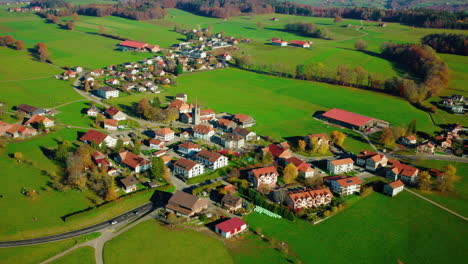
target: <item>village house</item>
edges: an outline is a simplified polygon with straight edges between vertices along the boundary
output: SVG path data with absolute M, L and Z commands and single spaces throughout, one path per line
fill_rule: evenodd
M 102 148 L 103 144 L 111 148 L 115 146 L 118 140 L 108 135 L 98 131 L 94 130 L 88 130 L 79 140 L 84 142 L 87 143 L 93 143 Z
M 233 134 L 241 136 L 245 141 L 256 140 L 257 138 L 257 137 L 256 133 L 244 128 L 238 127 L 237 127 L 232 130 Z
M 288 42 L 279 40 L 273 40 L 272 42 L 271 40 L 271 45 L 277 46 L 281 46 L 284 47 L 288 45 Z
M 221 201 L 221 206 L 231 212 L 234 212 L 241 208 L 242 208 L 242 198 L 235 196 L 234 196 L 230 194 L 225 194 Z
M 194 161 L 183 158 L 181 158 L 175 162 L 173 166 L 174 168 L 174 174 L 182 176 L 185 178 L 191 178 L 200 175 L 204 173 L 204 166 Z
M 24 104 L 21 104 L 17 106 L 16 109 L 17 112 L 26 114 L 30 116 L 37 115 L 44 115 L 46 111 L 44 109 L 28 105 Z
M 345 196 L 360 192 L 360 189 L 362 181 L 358 178 L 353 176 L 330 176 L 332 177 L 328 177 L 324 178 L 325 183 L 330 186 L 332 192 L 336 193 L 340 195 Z
M 174 139 L 175 133 L 169 128 L 163 128 L 153 132 L 155 133 L 155 138 L 160 140 L 163 141 L 168 142 Z
M 326 121 L 332 123 L 351 129 L 358 130 L 363 132 L 370 131 L 374 128 L 378 128 L 377 129 L 389 127 L 389 123 L 385 121 L 361 115 L 343 110 L 334 108 L 330 110 L 323 114 L 322 114 L 321 118 Z
M 216 225 L 215 228 L 216 233 L 217 233 L 222 237 L 226 239 L 232 238 L 233 236 L 238 235 L 238 234 L 247 230 L 247 224 L 243 221 L 237 217 L 234 217 L 230 219 Z
M 127 177 L 120 180 L 120 181 L 123 186 L 123 190 L 127 193 L 129 193 L 137 190 L 137 188 L 138 180 L 132 175 L 131 175 Z
M 388 161 L 388 159 L 385 155 L 374 152 L 371 152 L 366 150 L 362 150 L 358 156 L 357 154 L 356 163 L 358 165 L 364 167 L 368 170 L 373 171 L 375 171 L 386 166 Z
M 156 139 L 150 139 L 149 144 L 150 149 L 154 149 L 159 150 L 163 149 L 165 146 L 163 141 Z
M 201 151 L 196 154 L 195 153 L 194 160 L 202 164 L 206 167 L 212 170 L 215 170 L 224 167 L 228 165 L 228 158 L 218 153 L 213 152 L 206 150 L 201 150 Z
M 119 97 L 119 91 L 110 87 L 109 87 L 105 86 L 107 87 L 102 87 L 96 90 L 96 94 L 100 97 L 106 99 Z
M 444 139 L 444 140 L 440 142 L 440 146 L 445 149 L 453 147 L 452 146 L 452 140 L 447 138 Z
M 172 196 L 169 200 L 166 208 L 174 211 L 175 212 L 189 217 L 200 214 L 200 213 L 208 208 L 208 200 L 206 199 L 177 190 Z
M 199 145 L 191 142 L 185 142 L 179 145 L 178 146 L 178 150 L 181 154 L 188 155 L 192 155 L 200 151 L 201 151 L 201 149 Z
M 189 113 L 192 111 L 192 105 L 187 103 L 184 101 L 177 99 L 173 101 L 172 101 L 168 108 L 173 108 L 177 109 L 180 114 Z M 188 121 L 186 122 L 180 120 L 185 123 L 189 123 Z M 181 114 L 181 120 L 182 118 L 183 114 L 182 116 Z
M 456 114 L 463 114 L 464 112 L 464 106 L 459 104 L 460 105 L 452 105 L 450 108 L 451 111 Z
M 160 51 L 160 49 L 159 45 L 149 45 L 149 44 L 145 47 L 146 49 L 147 50 L 153 53 L 156 53 Z
M 417 179 L 419 171 L 418 169 L 412 166 L 404 164 L 396 160 L 389 160 L 389 168 L 387 168 L 386 172 L 385 177 L 394 181 L 398 180 L 398 179 L 402 180 L 405 184 L 408 184 L 413 185 L 417 183 Z
M 286 165 L 290 163 L 293 163 L 296 167 L 298 171 L 299 176 L 306 178 L 313 177 L 314 175 L 314 170 L 309 164 L 302 160 L 296 157 L 291 157 L 287 159 L 286 158 L 285 163 Z
M 46 129 L 55 125 L 54 121 L 44 116 L 40 115 L 34 115 L 23 124 L 27 125 L 31 125 L 38 129 L 39 125 L 39 124 L 43 124 Z
M 296 190 L 288 192 L 288 195 L 286 199 L 286 203 L 288 207 L 293 209 L 296 211 L 303 209 L 316 208 L 321 206 L 330 204 L 333 196 L 329 188 L 313 190 L 305 188 L 307 189 Z
M 251 127 L 255 125 L 255 120 L 250 116 L 240 113 L 238 113 L 231 119 L 235 122 L 240 126 L 243 128 Z
M 383 189 L 383 193 L 392 197 L 396 196 L 399 193 L 404 190 L 404 183 L 400 180 L 398 180 L 393 182 L 385 184 Z
M 8 123 L 4 122 L 0 120 L 0 136 L 4 136 L 6 132 L 9 128 L 11 128 L 12 125 Z
M 194 138 L 197 138 L 202 139 L 208 141 L 210 141 L 211 137 L 215 134 L 214 128 L 210 125 L 199 124 L 193 127 L 193 134 Z
M 290 45 L 298 47 L 307 48 L 311 47 L 309 46 L 311 45 L 307 42 L 306 41 L 292 40 L 291 42 L 290 40 Z
M 37 130 L 33 128 L 29 128 L 25 126 L 17 124 L 13 124 L 7 127 L 6 126 L 5 135 L 6 135 L 13 138 L 22 137 L 29 137 L 37 135 Z
M 91 77 L 92 76 L 95 77 L 99 77 L 104 74 L 104 70 L 100 69 L 97 69 L 90 72 Z
M 229 133 L 227 133 L 221 136 L 221 144 L 224 148 L 229 149 L 239 149 L 243 147 L 244 147 L 244 139 L 240 136 L 235 134 Z
M 263 149 L 262 150 L 264 154 L 267 151 L 269 151 L 275 158 L 280 159 L 287 159 L 293 156 L 289 148 L 289 146 L 281 145 L 281 143 L 279 144 L 271 144 L 267 147 Z
M 223 118 L 219 118 L 216 123 L 216 127 L 226 132 L 231 132 L 232 130 L 233 129 L 237 127 L 237 124 L 234 122 L 230 120 Z
M 92 155 L 93 159 L 100 169 L 102 166 L 106 166 L 109 167 L 111 165 L 109 161 L 106 159 L 106 155 L 98 151 L 95 151 Z
M 71 70 L 67 70 L 63 75 L 64 76 L 66 76 L 70 78 L 76 78 L 77 73 L 76 72 Z
M 413 135 L 408 136 L 402 137 L 400 139 L 401 144 L 408 146 L 411 146 L 416 144 L 417 142 L 417 137 Z
M 346 159 L 332 160 L 328 160 L 327 163 L 327 169 L 330 173 L 335 174 L 346 173 L 352 171 L 354 167 L 354 161 L 350 158 L 344 158 Z
M 417 147 L 417 152 L 427 153 L 430 154 L 434 154 L 435 150 L 435 144 L 433 142 L 429 141 L 426 141 L 428 142 L 422 144 Z
M 103 123 L 104 127 L 104 129 L 111 130 L 117 130 L 118 128 L 118 120 L 112 119 L 105 119 Z
M 107 116 L 112 119 L 119 120 L 117 121 L 126 120 L 127 117 L 126 116 L 123 112 L 112 106 L 105 111 L 106 116 Z
M 180 93 L 176 94 L 175 98 L 176 100 L 180 100 L 186 102 L 187 102 L 188 99 L 187 94 L 183 93 Z
M 116 157 L 116 161 L 130 168 L 133 172 L 138 173 L 143 172 L 152 168 L 151 162 L 141 157 L 136 155 L 129 151 L 120 151 Z
M 114 78 L 112 78 L 108 80 L 105 82 L 109 85 L 119 85 L 120 83 L 120 81 Z
M 95 117 L 97 116 L 99 112 L 98 108 L 93 105 L 93 106 L 90 107 L 86 112 L 88 116 L 92 116 Z
M 276 185 L 279 174 L 274 166 L 267 166 L 269 167 L 264 167 L 253 169 L 248 172 L 248 178 L 250 182 L 252 182 L 254 187 L 258 189 L 259 188 L 267 187 L 268 188 L 274 188 Z
M 314 134 L 308 135 L 304 137 L 304 140 L 309 148 L 313 147 L 312 146 L 312 140 L 313 138 L 317 138 L 317 144 L 320 145 L 325 144 L 329 144 L 330 140 L 327 134 L 323 133 L 319 134 Z

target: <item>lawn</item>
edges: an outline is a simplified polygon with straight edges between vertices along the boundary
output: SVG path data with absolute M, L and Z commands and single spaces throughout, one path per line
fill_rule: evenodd
M 190 102 L 196 98 L 205 106 L 220 112 L 224 111 L 232 113 L 240 112 L 251 115 L 257 120 L 257 124 L 253 129 L 263 135 L 287 138 L 303 136 L 309 133 L 317 133 L 330 132 L 336 128 L 328 126 L 319 121 L 313 119 L 312 115 L 317 111 L 324 111 L 335 107 L 388 121 L 393 125 L 407 125 L 412 119 L 416 119 L 420 130 L 430 132 L 436 129 L 432 124 L 429 115 L 413 107 L 407 102 L 399 98 L 380 93 L 319 83 L 286 79 L 256 74 L 236 69 L 227 69 L 213 72 L 206 72 L 179 77 L 177 88 L 170 91 L 170 95 L 181 92 L 188 93 Z M 353 151 L 358 151 L 367 145 L 358 134 L 351 134 L 345 144 L 353 144 L 349 148 Z
M 94 123 L 94 119 L 86 115 L 86 110 L 90 108 L 90 101 L 81 101 L 79 102 L 75 102 L 58 108 L 56 109 L 61 112 L 55 116 L 60 122 L 64 124 L 82 127 L 88 127 L 92 128 Z
M 77 249 L 54 261 L 53 261 L 49 263 L 56 264 L 80 264 L 84 263 L 89 264 L 95 263 L 94 250 L 94 248 L 87 246 L 85 247 L 81 247 Z
M 171 229 L 160 224 L 154 220 L 149 220 L 134 227 L 108 242 L 104 246 L 104 259 L 105 263 L 113 264 L 122 263 L 224 263 L 233 263 L 228 251 L 224 246 L 222 241 L 201 233 L 187 229 Z
M 28 52 L 15 50 L 8 48 L 4 47 L 0 47 L 0 56 L 2 59 L 2 64 L 0 67 L 0 80 L 2 81 L 1 86 L 5 85 L 5 82 L 16 80 L 32 79 L 36 78 L 47 77 L 51 77 L 56 74 L 62 73 L 62 71 L 50 65 L 39 62 L 33 59 L 33 58 Z
M 286 241 L 292 249 L 304 263 L 396 263 L 399 258 L 404 263 L 454 263 L 461 262 L 466 258 L 467 246 L 465 242 L 467 233 L 466 222 L 404 191 L 394 198 L 390 198 L 377 193 L 371 195 L 335 216 L 316 226 L 301 221 L 294 223 L 280 219 L 275 219 L 256 213 L 250 214 L 247 220 L 251 228 L 260 227 L 267 236 L 273 236 L 276 240 Z
M 0 259 L 2 264 L 36 264 L 48 259 L 88 239 L 92 239 L 97 237 L 95 233 L 87 235 L 60 241 L 41 244 L 30 246 L 24 246 L 8 248 L 0 248 Z M 91 262 L 81 261 L 83 262 L 74 262 L 77 263 L 93 263 Z M 72 262 L 52 262 L 55 263 L 74 263 Z M 84 254 L 80 256 L 86 261 Z M 92 259 L 94 262 L 94 254 Z M 66 255 L 66 257 L 73 254 Z M 70 261 L 70 258 L 66 259 Z M 60 259 L 64 259 L 64 257 Z

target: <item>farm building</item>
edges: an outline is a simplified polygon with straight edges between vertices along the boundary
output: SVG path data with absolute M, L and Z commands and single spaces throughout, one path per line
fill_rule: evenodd
M 216 233 L 220 234 L 223 238 L 230 238 L 237 234 L 247 230 L 247 224 L 243 221 L 240 219 L 236 217 L 235 217 L 216 225 L 215 227 Z
M 137 41 L 126 40 L 118 44 L 117 45 L 117 49 L 123 51 L 144 51 L 148 44 L 146 43 L 139 42 Z
M 350 112 L 340 109 L 335 108 L 328 111 L 322 115 L 322 119 L 328 122 L 336 124 L 345 127 L 361 131 L 369 131 L 374 128 L 379 128 L 390 127 L 388 122 Z
M 290 41 L 290 45 L 299 47 L 308 48 L 310 47 L 310 44 L 308 42 L 304 41 L 292 40 L 294 41 Z

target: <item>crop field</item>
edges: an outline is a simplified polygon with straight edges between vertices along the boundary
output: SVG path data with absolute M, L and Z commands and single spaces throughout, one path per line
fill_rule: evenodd
M 280 241 L 285 241 L 304 263 L 348 263 L 352 262 L 367 263 L 396 263 L 398 259 L 405 263 L 454 263 L 462 261 L 466 258 L 467 246 L 465 242 L 467 233 L 466 222 L 407 192 L 402 192 L 397 197 L 391 198 L 380 194 L 374 193 L 322 223 L 314 226 L 309 223 L 299 221 L 295 223 L 280 219 L 274 219 L 254 212 L 246 219 L 252 229 L 260 227 L 265 235 L 271 236 Z
M 224 246 L 222 241 L 198 232 L 186 229 L 170 229 L 151 219 L 136 226 L 108 242 L 104 246 L 104 262 L 113 264 L 134 262 L 135 263 L 233 263 L 228 251 Z M 133 253 L 138 252 L 138 254 Z
M 235 69 L 228 69 L 210 72 L 187 75 L 178 78 L 179 86 L 171 93 L 186 92 L 192 102 L 196 97 L 204 105 L 217 111 L 224 111 L 232 113 L 244 113 L 253 116 L 258 124 L 253 128 L 262 135 L 268 135 L 285 138 L 305 135 L 309 133 L 317 133 L 330 132 L 335 129 L 316 120 L 311 116 L 317 111 L 324 111 L 335 107 L 388 121 L 393 125 L 407 125 L 412 119 L 416 119 L 420 130 L 430 132 L 436 129 L 431 123 L 429 115 L 413 107 L 407 102 L 399 98 L 374 92 L 319 83 L 285 79 L 261 75 Z M 356 146 L 352 151 L 359 151 L 361 146 Z M 356 140 L 361 140 L 359 136 Z

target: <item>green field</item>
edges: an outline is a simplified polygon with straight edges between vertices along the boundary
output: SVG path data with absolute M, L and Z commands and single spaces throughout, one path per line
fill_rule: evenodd
M 51 77 L 56 74 L 62 73 L 61 70 L 47 64 L 41 63 L 33 59 L 29 53 L 25 51 L 19 51 L 4 47 L 0 47 L 0 56 L 2 59 L 2 64 L 0 67 L 0 79 L 1 81 L 0 85 L 5 85 L 8 81 L 15 80 L 33 79 L 38 78 L 47 77 Z
M 260 227 L 267 236 L 272 236 L 278 240 L 287 242 L 292 249 L 304 263 L 396 263 L 399 258 L 404 263 L 453 263 L 462 262 L 466 258 L 467 246 L 465 242 L 467 233 L 466 222 L 406 192 L 402 192 L 395 199 L 375 193 L 335 216 L 316 226 L 301 221 L 294 223 L 285 220 L 275 219 L 256 213 L 250 214 L 247 220 L 251 228 Z
M 420 130 L 430 132 L 436 129 L 431 123 L 429 115 L 413 107 L 407 102 L 397 97 L 363 90 L 312 82 L 285 79 L 256 74 L 236 69 L 227 69 L 218 71 L 187 75 L 179 77 L 179 86 L 170 93 L 186 92 L 189 96 L 189 100 L 193 101 L 196 97 L 204 105 L 218 111 L 224 111 L 232 113 L 240 112 L 251 115 L 256 119 L 257 123 L 254 129 L 262 135 L 267 135 L 285 138 L 299 136 L 303 136 L 308 133 L 316 133 L 329 132 L 336 129 L 312 118 L 313 114 L 317 111 L 323 111 L 335 107 L 388 121 L 393 125 L 407 125 L 412 119 L 416 119 Z M 356 146 L 350 150 L 359 151 L 361 146 Z M 355 140 L 360 141 L 360 136 Z
M 0 248 L 0 259 L 2 264 L 36 264 L 46 260 L 72 247 L 77 244 L 81 243 L 86 240 L 95 238 L 97 237 L 96 233 L 92 233 L 87 235 L 71 239 L 64 240 L 60 241 L 41 244 L 30 246 L 24 246 L 8 248 Z M 72 262 L 52 262 L 55 263 L 74 263 Z M 80 256 L 86 261 L 84 254 Z M 78 263 L 93 263 L 91 262 L 75 262 Z M 94 261 L 94 254 L 92 259 Z M 70 261 L 70 258 L 66 259 Z
M 95 263 L 94 250 L 94 248 L 86 246 L 87 247 L 81 247 L 77 249 L 54 261 L 53 261 L 49 263 L 56 264 L 79 264 L 83 263 L 90 264 Z
M 88 127 L 93 128 L 94 120 L 86 114 L 86 110 L 90 108 L 90 101 L 81 101 L 73 103 L 57 108 L 57 110 L 61 112 L 55 116 L 61 123 L 81 127 Z
M 115 264 L 120 263 L 209 263 L 233 263 L 230 255 L 224 246 L 222 241 L 198 232 L 186 229 L 170 229 L 163 226 L 154 220 L 149 220 L 134 227 L 108 242 L 104 246 L 104 259 L 105 263 Z

